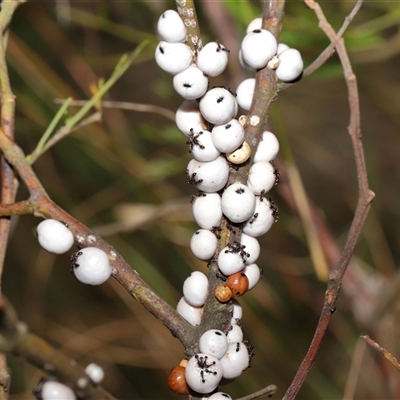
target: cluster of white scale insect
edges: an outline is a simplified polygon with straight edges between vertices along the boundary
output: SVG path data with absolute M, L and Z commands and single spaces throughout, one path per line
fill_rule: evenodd
M 235 298 L 252 289 L 261 278 L 261 271 L 256 263 L 261 248 L 256 238 L 266 233 L 277 220 L 277 207 L 264 195 L 278 182 L 278 174 L 273 162 L 279 150 L 278 140 L 272 132 L 264 131 L 254 155 L 246 184 L 238 182 L 227 185 L 231 165 L 241 166 L 251 157 L 251 150 L 245 139 L 245 129 L 246 117 L 235 118 L 240 107 L 247 112 L 250 108 L 255 86 L 255 78 L 246 79 L 238 86 L 236 94 L 223 87 L 209 88 L 209 78 L 221 74 L 227 66 L 229 51 L 220 42 L 211 42 L 193 51 L 186 43 L 187 35 L 185 25 L 177 12 L 173 10 L 166 10 L 159 19 L 157 28 L 161 41 L 155 50 L 155 60 L 160 68 L 173 75 L 173 87 L 185 100 L 176 112 L 176 126 L 188 140 L 189 150 L 193 157 L 187 167 L 188 182 L 197 188 L 199 192 L 192 202 L 193 217 L 200 228 L 194 234 L 190 242 L 192 253 L 201 260 L 208 261 L 214 257 L 218 243 L 218 229 L 223 215 L 230 223 L 240 224 L 242 231 L 240 242 L 231 243 L 219 252 L 217 262 L 219 270 L 226 279 L 225 284 L 217 287 L 215 294 L 218 301 L 225 303 L 231 301 L 233 305 L 231 329 L 226 333 L 216 329 L 207 330 L 201 337 L 199 344 L 200 352 L 171 371 L 168 384 L 176 393 L 187 394 L 190 390 L 204 394 L 211 394 L 209 399 L 231 399 L 228 394 L 221 392 L 214 393 L 221 380 L 230 381 L 240 376 L 249 366 L 252 348 L 243 340 L 243 333 L 239 323 L 242 316 L 242 309 Z M 273 34 L 267 30 L 261 28 L 261 17 L 250 23 L 238 57 L 243 67 L 250 71 L 256 71 L 265 67 L 275 70 L 277 78 L 286 82 L 298 79 L 304 69 L 300 52 L 283 44 L 278 44 Z M 97 247 L 86 247 L 72 255 L 72 271 L 81 282 L 93 285 L 101 285 L 111 276 L 111 268 L 107 254 Z M 183 294 L 177 305 L 177 312 L 194 326 L 200 324 L 208 290 L 208 278 L 201 272 L 195 271 L 184 281 Z M 48 218 L 37 226 L 38 241 L 45 250 L 57 254 L 65 253 L 72 247 L 74 240 L 72 233 L 64 223 Z M 44 399 L 47 392 L 62 390 L 62 386 L 54 381 L 44 387 Z
M 209 79 L 222 73 L 228 64 L 229 51 L 220 42 L 211 42 L 192 50 L 186 43 L 187 35 L 185 24 L 175 10 L 166 10 L 159 19 L 156 27 L 161 40 L 155 51 L 155 60 L 160 68 L 173 75 L 173 86 L 176 92 L 185 99 L 176 112 L 176 125 L 188 141 L 189 151 L 193 157 L 186 169 L 188 182 L 198 188 L 198 195 L 192 199 L 193 217 L 200 228 L 193 235 L 190 242 L 191 250 L 197 258 L 208 262 L 216 256 L 221 220 L 224 216 L 230 223 L 240 227 L 243 231 L 239 242 L 230 243 L 218 253 L 217 264 L 220 272 L 226 279 L 223 285 L 218 286 L 215 292 L 216 299 L 223 303 L 231 302 L 233 306 L 231 329 L 226 333 L 216 329 L 207 330 L 201 337 L 199 343 L 199 352 L 172 369 L 168 379 L 169 387 L 178 394 L 187 394 L 191 391 L 209 395 L 209 399 L 232 399 L 227 393 L 215 392 L 220 383 L 230 382 L 241 375 L 249 366 L 252 353 L 251 345 L 244 341 L 240 321 L 243 310 L 235 298 L 252 289 L 261 278 L 261 271 L 256 262 L 261 250 L 257 238 L 267 232 L 278 218 L 276 205 L 264 195 L 278 182 L 278 174 L 273 162 L 279 150 L 278 140 L 272 132 L 264 131 L 254 155 L 246 184 L 236 182 L 228 185 L 229 174 L 233 163 L 237 169 L 251 157 L 251 150 L 245 139 L 246 116 L 236 119 L 239 107 L 246 111 L 250 110 L 255 86 L 255 78 L 247 79 L 240 84 L 236 94 L 223 87 L 210 87 Z M 257 17 L 249 26 L 238 56 L 241 64 L 247 70 L 256 71 L 265 67 L 275 70 L 277 78 L 283 81 L 293 81 L 302 74 L 303 63 L 299 52 L 283 44 L 278 44 L 273 34 L 267 30 L 261 29 L 262 19 Z M 183 296 L 177 304 L 177 312 L 194 326 L 199 325 L 202 317 L 202 311 L 208 295 L 208 277 L 203 273 L 195 270 L 183 283 Z

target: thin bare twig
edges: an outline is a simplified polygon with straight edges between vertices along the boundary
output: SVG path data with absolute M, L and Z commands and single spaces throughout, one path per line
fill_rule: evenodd
M 1 130 L 8 138 L 14 138 L 15 101 L 15 97 L 11 89 L 6 60 L 6 50 L 8 34 L 8 28 L 16 9 L 22 2 L 14 0 L 2 4 L 0 14 L 0 85 L 1 99 L 0 103 L 1 111 Z M 1 196 L 0 200 L 2 204 L 9 204 L 14 203 L 18 187 L 18 183 L 15 178 L 12 168 L 2 155 L 1 160 Z M 9 237 L 11 226 L 11 221 L 10 217 L 0 218 L 0 305 L 3 304 L 2 291 L 2 282 L 4 263 Z M 9 393 L 10 375 L 7 366 L 6 355 L 0 354 L 0 378 L 1 382 L 0 389 L 0 400 L 8 399 Z
M 335 304 L 340 291 L 341 283 L 354 251 L 357 241 L 366 218 L 372 201 L 374 197 L 373 193 L 369 188 L 366 168 L 360 132 L 360 120 L 359 103 L 357 82 L 351 66 L 343 39 L 338 37 L 333 29 L 326 19 L 318 3 L 310 0 L 307 3 L 314 11 L 318 19 L 321 28 L 329 38 L 336 49 L 343 67 L 345 80 L 348 88 L 348 92 L 350 115 L 350 122 L 348 128 L 349 134 L 352 142 L 357 172 L 357 177 L 359 193 L 359 198 L 354 216 L 340 260 L 330 273 L 328 287 L 325 296 L 325 300 L 318 324 L 310 346 L 291 384 L 287 390 L 283 400 L 291 400 L 295 398 L 305 380 L 307 375 L 311 368 L 326 332 L 331 316 L 335 310 Z
M 360 337 L 369 345 L 383 355 L 386 359 L 390 361 L 390 362 L 396 369 L 400 371 L 400 364 L 394 356 L 385 348 L 380 345 L 376 342 L 371 339 L 368 335 L 364 335 Z
M 356 390 L 356 387 L 361 368 L 362 368 L 362 364 L 364 356 L 366 344 L 362 340 L 358 340 L 355 346 L 353 353 L 352 360 L 343 395 L 343 399 L 350 400 L 354 399 L 354 395 Z
M 251 400 L 267 396 L 268 397 L 272 396 L 276 391 L 277 389 L 278 388 L 274 385 L 270 385 L 258 391 L 240 398 L 236 399 L 237 400 Z
M 42 216 L 46 218 L 52 218 L 66 223 L 73 234 L 78 245 L 84 247 L 91 246 L 95 246 L 106 252 L 109 256 L 113 269 L 113 277 L 138 301 L 163 324 L 183 343 L 191 338 L 190 333 L 193 327 L 185 320 L 168 304 L 161 298 L 144 282 L 136 271 L 114 250 L 112 246 L 95 234 L 87 227 L 78 221 L 59 207 L 49 198 L 39 180 L 33 171 L 23 152 L 18 145 L 0 131 L 0 147 L 8 161 L 16 170 L 30 192 L 31 197 L 28 201 L 29 205 L 36 216 Z
M 36 154 L 32 153 L 31 162 L 32 164 L 36 160 L 38 156 L 42 154 L 48 150 L 64 138 L 73 132 L 81 128 L 96 122 L 101 122 L 102 118 L 102 112 L 98 111 L 87 117 L 75 125 L 73 126 L 69 126 L 65 125 L 58 129 L 55 133 L 47 142 L 43 148 L 40 153 Z
M 130 102 L 116 101 L 103 101 L 100 103 L 102 108 L 110 108 L 121 109 L 140 112 L 157 114 L 163 116 L 171 121 L 175 121 L 175 113 L 167 108 L 150 104 L 134 103 Z M 85 100 L 74 100 L 69 104 L 72 106 L 83 106 L 88 102 Z M 60 99 L 55 99 L 54 102 L 58 104 L 62 104 L 66 100 Z
M 58 350 L 51 346 L 48 342 L 29 332 L 27 326 L 19 320 L 15 311 L 8 301 L 4 301 L 0 308 L 0 350 L 9 353 L 22 357 L 28 361 L 33 365 L 54 376 L 67 385 L 71 387 L 74 391 L 81 399 L 94 400 L 116 400 L 113 396 L 108 393 L 101 387 L 93 383 L 89 378 L 82 367 Z
M 303 71 L 302 79 L 310 75 L 318 69 L 333 55 L 335 51 L 335 47 L 333 43 L 330 43 L 320 55 Z M 341 27 L 338 31 L 336 35 L 338 38 L 342 37 L 358 12 L 361 7 L 364 0 L 358 0 L 350 13 L 345 19 Z M 278 86 L 279 91 L 285 90 L 291 86 L 296 83 L 280 83 Z M 309 3 L 312 4 L 312 2 Z
M 3 8 L 0 13 L 0 79 L 1 101 L 1 131 L 10 138 L 14 138 L 15 99 L 10 84 L 6 60 L 6 44 L 5 35 L 13 15 L 17 7 L 21 3 L 18 1 L 9 1 Z M 2 181 L 1 188 L 1 204 L 10 204 L 14 202 L 18 185 L 15 179 L 14 172 L 2 156 L 1 161 L 1 177 Z M 0 218 L 0 302 L 2 288 L 1 281 L 2 277 L 4 260 L 7 247 L 10 228 L 10 218 Z

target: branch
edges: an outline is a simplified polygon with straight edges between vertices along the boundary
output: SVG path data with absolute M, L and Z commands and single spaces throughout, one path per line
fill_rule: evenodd
M 310 75 L 318 69 L 333 55 L 335 51 L 335 47 L 334 43 L 330 43 L 320 55 L 303 71 L 302 79 Z M 340 39 L 344 34 L 358 12 L 361 7 L 364 0 L 358 0 L 354 7 L 350 13 L 345 19 L 341 27 L 335 36 Z M 296 83 L 281 83 L 278 85 L 279 91 L 285 90 Z
M 59 207 L 49 198 L 44 189 L 27 160 L 23 152 L 17 145 L 4 134 L 0 131 L 0 147 L 9 163 L 14 167 L 30 192 L 31 196 L 27 203 L 20 203 L 21 209 L 29 206 L 35 215 L 58 220 L 66 224 L 73 234 L 77 245 L 82 247 L 93 246 L 100 248 L 108 254 L 113 270 L 113 276 L 124 288 L 165 326 L 184 344 L 190 338 L 193 327 L 185 320 L 168 304 L 151 289 L 120 255 L 116 253 L 112 246 Z
M 99 111 L 88 117 L 86 117 L 87 113 L 94 107 L 98 105 L 101 99 L 127 70 L 131 66 L 138 56 L 149 43 L 150 42 L 146 40 L 136 47 L 136 49 L 130 54 L 124 54 L 115 67 L 108 80 L 101 85 L 91 99 L 87 101 L 79 111 L 67 121 L 63 127 L 58 130 L 51 140 L 48 140 L 57 123 L 66 110 L 72 99 L 67 99 L 56 115 L 46 131 L 42 137 L 34 151 L 28 157 L 29 162 L 32 164 L 46 151 L 67 135 L 79 128 L 88 124 L 102 120 L 101 119 L 101 114 Z
M 1 100 L 0 104 L 1 112 L 1 131 L 10 138 L 14 138 L 15 99 L 11 89 L 6 60 L 6 49 L 8 33 L 8 28 L 16 9 L 23 1 L 15 1 L 2 2 L 1 6 L 0 17 L 0 86 Z M 18 187 L 18 183 L 15 178 L 14 173 L 12 169 L 3 157 L 1 157 L 1 196 L 0 200 L 2 204 L 9 204 L 14 203 Z M 0 218 L 0 303 L 2 300 L 2 280 L 5 256 L 11 227 L 11 222 L 10 218 Z M 8 391 L 10 383 L 10 375 L 7 368 L 7 361 L 4 355 L 0 353 L 0 400 L 8 399 Z
M 347 238 L 340 260 L 330 273 L 328 286 L 325 296 L 325 300 L 319 321 L 309 349 L 284 397 L 284 400 L 291 400 L 296 397 L 310 370 L 315 359 L 327 329 L 331 316 L 335 310 L 335 304 L 339 294 L 341 283 L 354 251 L 356 244 L 370 207 L 374 194 L 369 188 L 363 149 L 360 132 L 360 121 L 359 104 L 357 82 L 350 63 L 343 39 L 337 36 L 333 29 L 326 19 L 318 3 L 310 0 L 308 4 L 315 12 L 321 28 L 329 38 L 336 49 L 343 67 L 345 80 L 347 84 L 349 101 L 350 115 L 350 122 L 348 128 L 349 134 L 352 142 L 356 165 L 359 194 L 359 198 L 352 223 Z
M 390 361 L 390 362 L 396 369 L 400 371 L 400 365 L 396 358 L 385 348 L 381 346 L 376 342 L 371 339 L 368 335 L 361 336 L 361 338 L 369 345 L 383 355 L 386 359 Z
M 5 301 L 0 304 L 0 350 L 6 352 L 22 357 L 45 372 L 55 377 L 60 381 L 71 387 L 80 399 L 107 400 L 115 400 L 115 398 L 99 386 L 94 384 L 89 378 L 82 367 L 59 351 L 51 346 L 44 340 L 33 334 L 29 333 L 26 325 L 19 321 L 14 309 L 8 301 Z
M 100 103 L 102 108 L 111 108 L 127 110 L 148 113 L 154 113 L 162 116 L 174 122 L 175 122 L 175 113 L 169 109 L 163 107 L 150 104 L 134 103 L 130 102 L 116 101 L 103 101 Z M 72 100 L 70 104 L 72 106 L 83 106 L 88 102 L 85 100 Z M 64 103 L 65 99 L 55 99 L 55 103 Z

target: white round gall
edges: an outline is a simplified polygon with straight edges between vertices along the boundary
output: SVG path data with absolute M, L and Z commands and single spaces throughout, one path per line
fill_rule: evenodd
M 242 233 L 241 238 L 241 245 L 245 246 L 244 250 L 245 250 L 248 256 L 247 257 L 246 264 L 251 264 L 255 262 L 258 258 L 260 254 L 260 245 L 257 239 L 244 233 Z
M 41 398 L 44 400 L 75 400 L 76 398 L 73 390 L 69 387 L 59 382 L 53 381 L 47 381 L 42 385 Z
M 181 297 L 181 298 L 177 304 L 176 310 L 182 317 L 192 325 L 195 326 L 200 324 L 203 310 L 203 307 L 196 307 L 192 306 L 188 303 L 184 297 Z
M 283 51 L 279 54 L 280 64 L 276 70 L 276 74 L 279 79 L 285 82 L 289 82 L 293 81 L 298 78 L 299 78 L 302 73 L 303 69 L 303 61 L 301 55 L 299 51 L 295 49 L 290 48 Z
M 187 137 L 194 131 L 196 132 L 201 130 L 206 129 L 205 121 L 201 114 L 199 109 L 198 102 L 194 100 L 185 100 L 178 109 L 175 115 L 175 122 L 179 130 Z
M 220 152 L 215 146 L 212 139 L 211 132 L 206 130 L 202 130 L 197 132 L 193 130 L 192 131 L 187 142 L 189 146 L 189 150 L 192 155 L 196 160 L 204 162 L 213 161 L 219 156 L 220 156 Z
M 231 152 L 235 150 L 242 144 L 244 140 L 245 132 L 243 127 L 237 119 L 232 119 L 225 124 L 214 126 L 211 132 L 214 145 L 219 151 L 223 153 L 227 153 Z
M 248 290 L 251 290 L 258 283 L 262 276 L 261 271 L 257 264 L 252 263 L 254 264 L 247 265 L 244 269 L 243 273 L 247 276 L 249 283 Z
M 232 400 L 232 397 L 228 394 L 224 392 L 217 392 L 208 397 L 208 400 Z
M 46 250 L 52 253 L 58 254 L 62 254 L 68 251 L 72 246 L 74 242 L 74 238 L 72 232 L 62 223 L 56 220 L 52 219 L 48 219 L 39 223 L 37 227 L 38 240 L 40 245 Z
M 253 216 L 243 227 L 243 232 L 247 235 L 254 237 L 258 237 L 263 235 L 270 229 L 274 222 L 277 222 L 278 218 L 278 210 L 275 204 L 269 199 L 260 196 L 256 196 L 256 205 L 255 212 Z
M 277 184 L 277 172 L 273 165 L 269 162 L 265 161 L 261 161 L 252 165 L 250 169 L 247 184 L 249 188 L 253 193 L 257 195 L 261 195 L 267 193 L 273 186 Z
M 246 32 L 247 34 L 255 30 L 263 28 L 262 27 L 262 18 L 260 17 L 256 17 L 258 18 L 254 18 L 248 25 L 246 29 Z
M 104 378 L 104 371 L 102 367 L 95 363 L 91 363 L 86 366 L 85 371 L 86 373 L 91 379 L 94 383 L 99 384 Z
M 244 269 L 246 259 L 241 256 L 238 252 L 234 252 L 230 247 L 227 246 L 220 251 L 218 258 L 218 267 L 222 273 L 226 276 L 231 275 Z
M 198 307 L 203 306 L 205 302 L 207 296 L 208 288 L 208 279 L 205 274 L 199 271 L 193 271 L 190 275 L 184 282 L 183 287 L 183 294 L 186 300 L 191 306 Z
M 207 75 L 213 77 L 220 75 L 225 69 L 228 63 L 228 50 L 221 44 L 217 42 L 210 42 L 205 45 L 200 51 L 197 56 L 197 66 Z
M 247 71 L 251 72 L 255 72 L 258 70 L 255 68 L 253 68 L 247 64 L 244 60 L 242 55 L 242 51 L 240 49 L 239 52 L 238 56 L 239 62 L 242 67 L 243 68 Z
M 236 114 L 237 110 L 237 104 L 235 96 L 225 88 L 215 87 L 208 91 L 202 98 L 199 103 L 200 111 L 204 118 L 212 124 L 221 125 L 228 123 Z
M 212 329 L 205 332 L 200 338 L 199 342 L 199 346 L 200 352 L 211 355 L 219 359 L 224 355 L 227 350 L 228 346 L 228 340 L 225 334 L 220 330 Z
M 279 151 L 279 143 L 277 138 L 272 132 L 266 131 L 263 132 L 261 140 L 258 145 L 254 157 L 253 162 L 255 163 L 261 161 L 270 161 L 274 160 Z
M 229 344 L 228 349 L 224 356 L 220 360 L 223 372 L 223 377 L 227 379 L 234 379 L 238 377 L 249 367 L 250 363 L 250 356 L 247 348 L 243 342 L 233 342 Z
M 277 50 L 277 42 L 273 34 L 267 30 L 263 29 L 257 29 L 248 33 L 244 38 L 242 42 L 241 47 L 242 56 L 244 60 L 250 67 L 258 69 L 264 68 L 267 64 L 270 59 L 276 54 Z
M 194 255 L 198 258 L 202 260 L 209 260 L 214 254 L 216 250 L 218 241 L 215 235 L 211 231 L 204 229 L 198 229 L 193 235 L 190 242 L 190 247 Z
M 289 49 L 289 46 L 283 43 L 278 43 L 277 54 L 278 55 L 284 51 L 285 50 Z
M 233 309 L 232 318 L 237 324 L 237 320 L 241 320 L 243 315 L 243 310 L 239 302 L 235 299 L 232 301 Z
M 238 87 L 236 92 L 237 94 L 237 101 L 239 105 L 242 109 L 247 111 L 250 110 L 254 93 L 256 80 L 253 78 L 248 78 L 241 82 Z
M 184 42 L 186 39 L 186 29 L 184 24 L 178 13 L 174 10 L 166 10 L 159 18 L 157 25 L 157 31 L 159 35 L 164 41 L 169 42 Z
M 196 392 L 201 393 L 211 393 L 218 385 L 222 378 L 222 370 L 220 362 L 216 357 L 202 353 L 198 353 L 188 361 L 188 363 L 185 369 L 185 375 L 186 381 L 189 387 Z
M 93 285 L 99 285 L 105 282 L 111 275 L 112 269 L 107 254 L 101 249 L 94 247 L 88 247 L 80 250 L 72 256 L 72 269 L 77 279 L 83 283 Z
M 198 196 L 194 199 L 192 206 L 192 210 L 194 218 L 196 222 L 201 228 L 210 230 L 214 227 L 219 226 L 222 216 L 221 196 L 217 193 L 203 193 Z
M 194 100 L 202 96 L 206 93 L 208 85 L 208 79 L 199 68 L 194 65 L 192 65 L 186 69 L 173 77 L 173 86 L 176 92 L 184 98 L 188 100 Z
M 208 193 L 216 192 L 224 188 L 228 180 L 229 174 L 229 166 L 226 159 L 222 156 L 218 156 L 216 160 L 208 162 L 201 162 L 196 160 L 192 160 L 188 163 L 187 170 L 188 182 L 196 186 L 201 191 Z
M 191 65 L 193 57 L 190 48 L 186 45 L 182 43 L 170 43 L 162 41 L 157 45 L 155 53 L 155 60 L 158 66 L 163 70 L 168 73 L 175 75 L 185 70 Z
M 231 328 L 227 334 L 228 343 L 233 343 L 242 342 L 244 337 L 243 332 L 240 326 L 236 323 L 237 324 L 232 324 Z
M 249 219 L 254 213 L 256 201 L 253 193 L 246 185 L 236 182 L 229 186 L 224 192 L 222 196 L 222 202 L 221 202 L 223 214 L 232 222 L 236 223 L 240 223 L 245 221 Z

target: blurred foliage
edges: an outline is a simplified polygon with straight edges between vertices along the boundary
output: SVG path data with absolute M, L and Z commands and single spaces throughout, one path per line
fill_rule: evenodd
M 189 253 L 188 244 L 195 227 L 188 202 L 195 189 L 186 184 L 184 172 L 190 158 L 184 138 L 169 119 L 159 115 L 103 107 L 102 122 L 76 130 L 35 162 L 35 169 L 51 198 L 75 217 L 104 236 L 131 264 L 154 289 L 173 305 L 180 297 L 182 282 L 192 270 L 206 271 L 206 266 Z M 54 99 L 89 99 L 101 79 L 107 79 L 123 53 L 131 52 L 145 39 L 152 43 L 103 99 L 162 106 L 174 112 L 182 101 L 172 90 L 171 77 L 157 68 L 151 54 L 157 42 L 153 27 L 162 11 L 175 5 L 169 1 L 99 2 L 57 1 L 53 2 L 29 2 L 19 8 L 12 23 L 8 46 L 8 56 L 12 86 L 17 98 L 16 139 L 28 154 L 33 150 L 60 107 Z M 106 370 L 105 387 L 120 399 L 176 399 L 166 386 L 167 373 L 184 355 L 177 340 L 112 280 L 99 288 L 83 286 L 70 275 L 68 256 L 53 256 L 40 249 L 35 237 L 36 217 L 24 216 L 16 219 L 5 268 L 4 290 L 33 331 L 46 338 L 83 365 L 94 361 Z M 363 133 L 371 185 L 377 196 L 354 260 L 368 277 L 372 273 L 389 282 L 395 276 L 400 258 L 399 184 L 400 115 L 398 111 L 399 25 L 400 4 L 396 2 L 366 2 L 345 36 L 360 86 Z M 234 397 L 245 395 L 272 383 L 280 388 L 275 398 L 281 397 L 292 379 L 310 343 L 318 319 L 326 285 L 315 279 L 302 225 L 275 190 L 271 195 L 280 207 L 280 221 L 261 241 L 263 251 L 258 264 L 264 269 L 264 280 L 241 300 L 244 309 L 243 326 L 245 335 L 256 348 L 252 368 L 225 389 Z M 282 119 L 277 134 L 286 136 L 308 194 L 341 246 L 352 219 L 357 193 L 352 151 L 346 130 L 348 122 L 347 94 L 338 59 L 333 58 L 312 76 L 280 94 L 274 119 Z M 343 397 L 344 388 L 356 383 L 354 399 L 396 398 L 390 390 L 390 366 L 382 366 L 375 354 L 360 343 L 359 335 L 380 326 L 361 326 L 354 305 L 343 293 L 328 334 L 299 399 L 338 399 Z M 307 66 L 328 44 L 313 13 L 300 2 L 289 1 L 287 6 L 281 40 L 301 51 Z M 9 358 L 12 377 L 12 399 L 27 399 L 42 374 L 19 359 Z M 249 21 L 262 13 L 262 3 L 250 0 L 237 2 L 224 1 L 240 40 Z M 334 28 L 339 28 L 355 2 L 320 2 Z M 213 28 L 200 0 L 198 11 L 203 38 L 213 40 Z M 390 325 L 381 344 L 400 357 L 400 346 L 390 336 L 396 337 L 398 326 Z M 225 86 L 233 87 L 238 78 L 227 72 L 223 77 Z M 74 115 L 80 109 L 71 105 L 67 114 Z M 231 53 L 231 63 L 237 62 L 237 56 Z M 19 198 L 27 197 L 23 187 Z M 361 353 L 363 363 L 356 364 Z

